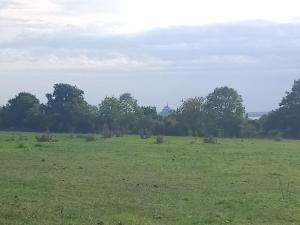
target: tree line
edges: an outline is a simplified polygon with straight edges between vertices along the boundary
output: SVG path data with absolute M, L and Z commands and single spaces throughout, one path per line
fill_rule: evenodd
M 60 83 L 54 85 L 53 93 L 46 94 L 47 101 L 44 105 L 33 94 L 25 92 L 20 93 L 8 101 L 6 105 L 1 107 L 0 112 L 0 128 L 3 130 L 8 130 L 66 132 L 77 132 L 88 133 L 109 132 L 116 135 L 129 134 L 139 134 L 168 135 L 185 136 L 189 135 L 196 136 L 248 137 L 275 135 L 281 135 L 285 137 L 296 138 L 300 138 L 300 80 L 295 82 L 291 92 L 287 92 L 281 103 L 279 108 L 264 116 L 259 120 L 249 120 L 245 114 L 245 109 L 242 98 L 234 89 L 227 87 L 219 87 L 205 97 L 194 97 L 183 100 L 181 105 L 172 113 L 166 117 L 160 116 L 154 106 L 140 106 L 135 98 L 130 93 L 125 93 L 117 97 L 111 96 L 104 99 L 96 106 L 88 104 L 84 97 L 84 91 L 73 85 Z

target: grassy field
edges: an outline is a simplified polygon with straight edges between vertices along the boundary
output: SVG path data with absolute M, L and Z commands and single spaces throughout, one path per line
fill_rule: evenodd
M 238 225 L 251 224 L 259 225 L 264 224 L 273 225 L 300 224 L 300 141 L 283 141 L 244 139 L 220 139 L 218 144 L 204 144 L 201 139 L 170 137 L 166 137 L 166 142 L 162 144 L 154 144 L 154 138 L 144 140 L 134 136 L 106 139 L 97 136 L 97 140 L 88 142 L 84 139 L 75 135 L 54 135 L 55 142 L 40 143 L 35 140 L 35 134 L 27 133 L 13 133 L 1 132 L 0 137 L 0 225 L 91 225 L 168 224 L 172 225 L 199 224 L 234 224 Z

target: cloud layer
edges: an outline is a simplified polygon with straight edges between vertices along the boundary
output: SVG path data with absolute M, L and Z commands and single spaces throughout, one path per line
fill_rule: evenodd
M 19 90 L 32 90 L 39 96 L 43 95 L 45 89 L 49 90 L 54 82 L 70 82 L 89 90 L 86 95 L 92 103 L 98 103 L 100 98 L 106 95 L 117 94 L 123 91 L 132 91 L 145 104 L 162 105 L 168 102 L 175 107 L 180 103 L 180 99 L 195 95 L 205 95 L 216 86 L 227 85 L 235 87 L 243 95 L 248 109 L 262 111 L 274 108 L 284 93 L 299 75 L 300 45 L 300 24 L 297 17 L 298 2 L 294 0 L 280 1 L 240 1 L 235 0 L 223 1 L 200 1 L 193 0 L 181 1 L 167 0 L 163 1 L 125 0 L 91 0 L 87 1 L 77 0 L 2 0 L 0 4 L 0 72 L 2 88 L 6 94 L 0 99 L 3 103 Z M 19 78 L 26 80 L 21 84 L 14 84 L 12 89 L 7 88 Z M 151 98 L 148 94 L 155 90 L 155 94 Z
M 179 27 L 164 29 L 159 29 L 132 36 L 110 35 L 103 35 L 78 29 L 70 29 L 55 31 L 35 30 L 27 31 L 9 40 L 1 40 L 0 45 L 0 67 L 2 71 L 43 70 L 75 69 L 120 71 L 125 70 L 147 70 L 176 71 L 199 71 L 212 70 L 219 71 L 225 69 L 240 70 L 244 69 L 251 70 L 270 70 L 293 71 L 298 69 L 300 42 L 300 24 L 279 24 L 256 21 L 251 23 L 238 23 L 192 27 Z

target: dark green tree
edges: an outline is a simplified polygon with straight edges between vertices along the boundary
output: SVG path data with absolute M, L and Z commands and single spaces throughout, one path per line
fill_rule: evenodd
M 89 105 L 84 99 L 84 92 L 75 86 L 60 83 L 54 85 L 54 90 L 52 94 L 47 94 L 46 96 L 48 100 L 46 107 L 47 108 L 48 120 L 49 129 L 60 132 L 65 132 L 69 131 L 73 132 L 80 131 L 85 132 L 89 132 L 95 129 L 94 124 L 95 124 L 96 112 L 95 108 Z
M 137 124 L 137 128 L 135 130 L 143 131 L 146 132 L 154 134 L 158 131 L 156 129 L 158 125 L 158 121 L 160 118 L 157 113 L 156 108 L 157 107 L 153 107 L 149 106 L 146 107 L 142 106 L 144 107 L 140 107 L 141 112 L 141 116 L 139 116 Z
M 39 101 L 34 95 L 25 92 L 21 92 L 14 98 L 9 100 L 7 105 L 2 109 L 2 126 L 9 128 L 29 130 L 35 129 L 38 130 L 45 128 L 45 122 L 46 118 Z
M 200 136 L 204 135 L 205 131 L 205 124 L 206 114 L 204 106 L 205 106 L 205 98 L 201 97 L 194 97 L 183 101 L 182 104 L 177 111 L 177 117 L 179 121 L 185 129 L 186 134 L 191 134 L 194 136 Z
M 154 119 L 156 119 L 158 116 L 157 112 L 156 107 L 148 106 L 144 107 L 146 106 L 142 106 L 141 109 L 143 115 L 146 116 L 150 116 Z
M 286 92 L 286 96 L 283 99 L 280 104 L 280 107 L 288 109 L 292 109 L 297 108 L 300 106 L 300 79 L 295 81 L 294 82 L 291 92 Z
M 97 114 L 98 127 L 102 130 L 102 129 L 117 130 L 121 129 L 120 126 L 120 121 L 122 117 L 122 114 L 121 105 L 118 99 L 114 97 L 107 97 L 100 103 Z
M 234 136 L 239 136 L 240 129 L 240 124 L 242 123 L 245 110 L 242 103 L 242 97 L 238 94 L 236 90 L 226 87 L 220 87 L 222 88 L 217 88 L 211 93 L 207 97 L 206 105 L 205 106 L 207 114 L 207 123 L 206 125 L 208 129 L 208 133 L 210 134 L 229 137 Z
M 98 126 L 103 129 L 109 129 L 112 131 L 116 131 L 126 133 L 138 132 L 138 123 L 141 118 L 143 114 L 143 110 L 137 105 L 137 100 L 132 97 L 130 93 L 124 93 L 119 98 L 111 97 L 107 97 L 100 103 L 98 111 Z
M 278 132 L 282 133 L 285 137 L 292 138 L 300 138 L 300 79 L 294 82 L 291 92 L 286 92 L 286 95 L 281 102 L 278 109 L 276 109 L 260 120 L 262 122 L 264 130 L 266 134 Z
M 253 123 L 253 121 L 245 119 L 244 119 L 242 123 L 240 125 L 240 135 L 238 136 L 245 138 L 251 138 L 256 136 L 257 134 L 258 129 L 255 125 L 255 123 Z
M 137 103 L 137 101 L 135 98 L 134 99 L 130 93 L 125 93 L 121 95 L 120 94 L 119 100 L 121 108 L 122 115 L 120 119 L 120 125 L 125 132 L 137 132 L 136 127 L 137 129 L 138 121 L 142 116 L 142 110 Z

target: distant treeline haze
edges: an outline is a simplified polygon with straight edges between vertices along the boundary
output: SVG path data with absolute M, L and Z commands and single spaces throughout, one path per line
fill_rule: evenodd
M 197 97 L 189 98 L 183 101 L 180 107 L 167 117 L 163 117 L 158 114 L 156 108 L 151 106 L 139 106 L 136 99 L 128 93 L 123 94 L 118 97 L 106 97 L 98 106 L 94 106 L 87 103 L 84 98 L 84 92 L 77 87 L 67 84 L 55 84 L 53 92 L 46 94 L 47 100 L 47 104 L 41 104 L 39 100 L 34 95 L 24 92 L 19 93 L 17 96 L 9 100 L 7 104 L 0 109 L 0 128 L 3 130 L 9 130 L 65 132 L 110 132 L 114 134 L 133 134 L 144 133 L 158 135 L 182 135 L 205 136 L 242 137 L 269 136 L 275 137 L 300 138 L 300 80 L 295 81 L 291 91 L 286 93 L 278 108 L 258 120 L 249 120 L 245 114 L 242 97 L 234 89 L 227 87 L 216 88 L 212 93 L 205 97 Z

